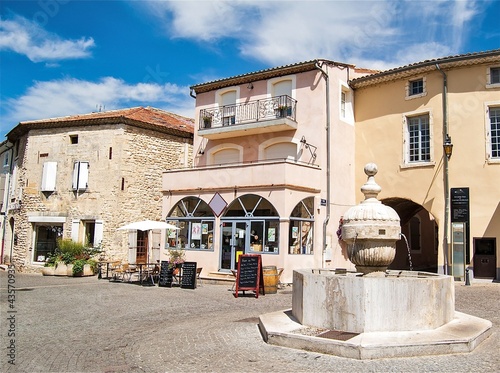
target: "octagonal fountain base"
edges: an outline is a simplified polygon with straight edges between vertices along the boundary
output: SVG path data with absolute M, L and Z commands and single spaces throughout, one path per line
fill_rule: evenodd
M 309 269 L 294 271 L 292 309 L 261 315 L 259 319 L 259 327 L 266 342 L 270 344 L 357 359 L 370 359 L 460 353 L 469 352 L 490 335 L 492 325 L 490 321 L 454 311 L 454 285 L 452 277 L 423 272 L 397 271 L 380 272 L 367 275 L 356 273 Z

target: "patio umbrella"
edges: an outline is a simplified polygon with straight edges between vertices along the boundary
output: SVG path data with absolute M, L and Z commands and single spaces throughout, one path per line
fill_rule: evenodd
M 118 228 L 118 230 L 137 230 L 146 231 L 151 230 L 172 229 L 179 229 L 179 228 L 171 224 L 169 224 L 165 222 L 160 221 L 144 220 L 145 221 L 140 221 L 134 222 Z
M 138 230 L 142 231 L 163 230 L 178 230 L 179 228 L 171 224 L 161 221 L 143 220 L 145 221 L 139 221 L 131 223 L 121 227 L 117 228 L 117 230 Z M 149 252 L 150 248 L 148 246 L 147 251 L 147 262 L 149 262 Z M 148 239 L 150 245 L 152 243 L 150 239 Z M 150 232 L 148 232 L 149 237 Z

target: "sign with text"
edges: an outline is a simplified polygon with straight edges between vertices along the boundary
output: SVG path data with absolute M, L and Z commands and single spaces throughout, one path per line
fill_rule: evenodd
M 161 261 L 161 264 L 159 278 L 158 286 L 161 287 L 172 287 L 173 275 L 173 268 L 169 268 L 169 262 L 167 261 Z
M 194 289 L 196 288 L 196 275 L 197 263 L 195 262 L 184 262 L 182 266 L 182 271 L 181 288 Z
M 469 222 L 469 215 L 470 217 L 469 208 L 469 188 L 451 188 L 451 193 L 450 197 L 451 201 L 451 222 Z
M 239 257 L 236 280 L 235 294 L 234 295 L 237 299 L 239 291 L 248 291 L 246 290 L 255 291 L 256 298 L 258 298 L 260 288 L 265 296 L 263 280 L 262 267 L 261 255 L 255 254 L 244 254 Z

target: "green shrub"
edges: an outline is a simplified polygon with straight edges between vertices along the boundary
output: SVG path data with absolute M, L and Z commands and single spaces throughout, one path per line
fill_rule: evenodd
M 84 267 L 85 263 L 86 265 L 86 260 L 82 259 L 78 259 L 73 262 L 73 267 L 72 271 L 74 276 L 78 275 L 82 273 L 83 273 Z

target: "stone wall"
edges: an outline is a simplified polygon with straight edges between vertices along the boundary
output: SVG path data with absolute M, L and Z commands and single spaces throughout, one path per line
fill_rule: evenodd
M 17 238 L 14 244 L 12 261 L 20 271 L 39 270 L 39 265 L 32 266 L 33 225 L 28 216 L 65 217 L 62 234 L 64 238 L 71 238 L 72 220 L 103 220 L 103 233 L 102 246 L 106 251 L 106 259 L 128 259 L 128 232 L 116 231 L 118 227 L 133 221 L 149 219 L 162 220 L 162 196 L 161 192 L 162 172 L 168 168 L 186 167 L 192 165 L 192 139 L 121 124 L 109 124 L 34 130 L 20 140 L 19 156 L 15 161 L 18 168 L 13 192 L 7 219 L 14 218 L 15 224 L 14 232 Z M 88 189 L 77 192 L 72 189 L 73 166 L 76 161 L 89 162 L 89 174 Z M 41 185 L 43 165 L 46 161 L 57 162 L 56 190 L 52 192 L 41 192 Z M 71 144 L 70 135 L 78 135 L 78 144 Z M 6 255 L 10 250 L 10 242 L 6 244 Z

